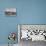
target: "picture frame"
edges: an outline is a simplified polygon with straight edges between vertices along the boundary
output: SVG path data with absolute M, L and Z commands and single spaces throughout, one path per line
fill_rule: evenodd
M 6 8 L 5 11 L 4 11 L 6 16 L 16 16 L 16 8 Z

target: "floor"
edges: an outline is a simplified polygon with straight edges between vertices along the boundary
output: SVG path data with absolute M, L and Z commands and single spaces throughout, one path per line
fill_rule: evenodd
M 44 41 L 36 41 L 32 42 L 31 40 L 25 41 L 26 40 L 21 40 L 20 45 L 21 46 L 46 46 L 46 42 Z

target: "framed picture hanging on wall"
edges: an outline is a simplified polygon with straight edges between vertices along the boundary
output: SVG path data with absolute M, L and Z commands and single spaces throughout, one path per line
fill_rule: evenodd
M 12 16 L 16 16 L 16 8 L 6 8 L 5 11 L 5 15 Z

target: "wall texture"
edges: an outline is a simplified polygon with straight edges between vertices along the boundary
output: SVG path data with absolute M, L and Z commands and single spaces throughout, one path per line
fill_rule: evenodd
M 17 28 L 17 24 L 46 24 L 46 0 L 0 0 L 0 44 L 7 44 L 8 42 L 7 35 L 8 37 L 9 32 L 16 32 L 17 33 L 18 32 Z M 6 8 L 11 8 L 12 7 L 17 9 L 17 16 L 16 17 L 12 17 L 8 16 L 10 17 L 5 16 L 4 12 L 2 11 Z M 17 40 L 16 41 L 17 43 Z

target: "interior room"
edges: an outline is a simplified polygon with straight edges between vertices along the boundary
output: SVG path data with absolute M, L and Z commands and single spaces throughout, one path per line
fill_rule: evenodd
M 0 46 L 46 46 L 46 40 L 45 39 L 46 39 L 45 32 L 46 32 L 46 29 L 45 28 L 46 28 L 46 0 L 0 0 Z M 33 26 L 33 29 L 31 25 L 38 25 L 35 27 L 35 26 Z M 39 25 L 44 25 L 44 26 L 40 26 L 40 29 L 39 29 Z M 23 29 L 23 33 L 22 33 L 22 29 Z M 23 34 L 27 34 L 23 36 Z M 23 28 L 23 26 L 25 27 Z M 41 27 L 43 27 L 42 29 Z M 27 30 L 27 31 L 24 31 Z M 28 30 L 29 30 L 29 33 Z M 27 32 L 27 33 L 24 33 Z M 18 26 L 18 25 L 20 25 Z M 27 26 L 26 25 L 27 25 Z M 25 26 L 26 26 L 26 27 Z M 21 27 L 21 28 L 20 27 Z M 26 29 L 25 29 L 26 28 Z M 32 29 L 31 28 L 32 28 Z M 21 30 L 20 29 L 21 29 Z M 31 29 L 31 30 L 30 30 Z M 44 32 L 44 33 L 43 33 Z M 30 34 L 31 34 L 31 35 Z M 20 37 L 21 36 L 21 37 Z M 34 37 L 35 36 L 35 37 Z M 24 38 L 23 38 L 24 37 Z M 37 38 L 38 37 L 38 38 Z

